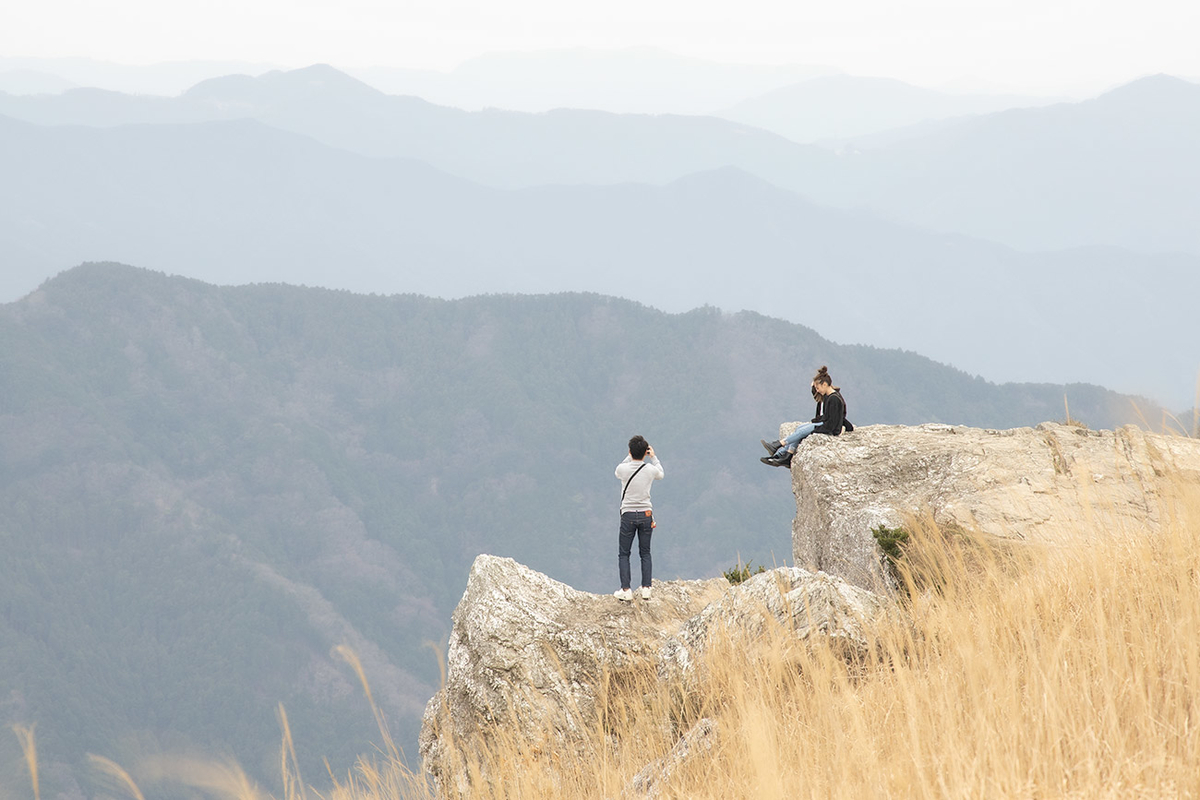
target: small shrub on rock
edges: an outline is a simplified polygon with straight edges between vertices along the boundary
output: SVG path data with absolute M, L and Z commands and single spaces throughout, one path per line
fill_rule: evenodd
M 880 525 L 870 530 L 873 536 L 886 557 L 890 566 L 894 567 L 897 560 L 902 556 L 904 547 L 909 540 L 910 536 L 908 532 L 901 528 L 890 528 L 884 525 Z
M 737 585 L 749 579 L 752 575 L 762 573 L 766 571 L 765 566 L 759 565 L 756 571 L 751 571 L 752 560 L 747 562 L 743 565 L 740 561 L 732 568 L 723 573 L 725 577 L 731 585 Z

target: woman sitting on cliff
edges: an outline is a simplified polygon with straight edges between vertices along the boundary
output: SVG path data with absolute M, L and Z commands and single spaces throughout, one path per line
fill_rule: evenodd
M 843 429 L 852 432 L 853 426 L 846 418 L 846 404 L 840 393 L 840 387 L 833 386 L 826 366 L 821 366 L 812 383 L 813 396 L 817 401 L 817 411 L 811 422 L 802 424 L 791 434 L 781 441 L 768 442 L 764 440 L 759 440 L 771 455 L 760 459 L 763 463 L 773 466 L 788 466 L 801 440 L 814 433 L 839 436 Z

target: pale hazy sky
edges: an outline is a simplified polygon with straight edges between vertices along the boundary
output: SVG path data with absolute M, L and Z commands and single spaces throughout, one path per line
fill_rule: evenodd
M 240 60 L 296 67 L 324 61 L 341 67 L 394 66 L 449 69 L 466 59 L 486 52 L 584 46 L 605 49 L 649 44 L 683 55 L 727 62 L 821 64 L 862 75 L 884 75 L 930 86 L 970 80 L 1026 91 L 1052 92 L 1075 86 L 1114 84 L 1157 71 L 1200 78 L 1200 2 L 1193 0 L 863 0 L 857 2 L 790 0 L 607 0 L 585 4 L 563 0 L 440 0 L 436 2 L 396 2 L 392 0 L 105 0 L 0 0 L 0 56 L 79 56 L 135 64 L 171 60 Z

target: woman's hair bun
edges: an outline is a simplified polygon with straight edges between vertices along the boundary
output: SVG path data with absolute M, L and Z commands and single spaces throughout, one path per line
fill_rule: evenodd
M 819 369 L 817 374 L 822 375 L 827 374 L 828 371 L 826 366 L 822 365 Z

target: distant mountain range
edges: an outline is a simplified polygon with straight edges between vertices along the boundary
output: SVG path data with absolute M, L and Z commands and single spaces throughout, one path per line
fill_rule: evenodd
M 133 94 L 176 95 L 193 85 L 209 78 L 235 73 L 260 74 L 280 67 L 276 65 L 238 61 L 186 61 L 164 62 L 146 65 L 126 64 L 81 57 L 28 57 L 0 56 L 0 91 L 17 94 L 57 93 L 73 87 L 89 87 Z
M 15 298 L 66 266 L 92 257 L 110 258 L 221 283 L 293 282 L 371 292 L 417 292 L 446 298 L 493 292 L 593 291 L 627 297 L 673 312 L 709 304 L 733 311 L 749 309 L 811 325 L 837 341 L 906 348 L 992 379 L 1090 381 L 1188 406 L 1200 354 L 1190 315 L 1200 288 L 1200 259 L 1189 256 L 1150 256 L 1099 248 L 1031 256 L 967 237 L 933 234 L 863 213 L 823 208 L 736 169 L 702 173 L 664 185 L 564 186 L 500 191 L 455 178 L 413 160 L 365 158 L 251 121 L 107 128 L 44 127 L 0 119 L 0 257 L 8 267 L 0 277 L 0 297 Z
M 418 96 L 435 103 L 471 110 L 490 108 L 537 112 L 561 108 L 592 109 L 620 113 L 704 115 L 759 94 L 817 76 L 833 74 L 839 71 L 829 66 L 805 65 L 777 66 L 721 63 L 676 55 L 653 47 L 634 47 L 611 50 L 584 48 L 553 49 L 521 53 L 494 53 L 470 59 L 448 72 L 387 68 L 356 68 L 348 72 L 389 94 Z
M 747 98 L 812 77 L 837 73 L 832 67 L 800 65 L 772 66 L 721 63 L 681 56 L 651 47 L 634 47 L 611 50 L 579 48 L 493 53 L 469 59 L 450 71 L 388 67 L 359 67 L 348 71 L 388 94 L 418 96 L 441 105 L 473 110 L 492 108 L 537 112 L 558 108 L 588 108 L 620 113 L 706 114 Z M 21 58 L 0 56 L 0 90 L 14 94 L 56 93 L 72 87 L 90 87 L 134 94 L 177 95 L 202 80 L 240 73 L 258 75 L 280 66 L 232 62 L 188 61 L 135 66 L 80 58 Z
M 561 110 L 541 115 L 495 110 L 472 113 L 433 105 L 417 98 L 388 96 L 330 67 L 316 67 L 254 78 L 234 76 L 203 82 L 178 98 L 131 97 L 83 89 L 41 97 L 0 96 L 0 114 L 39 124 L 117 125 L 131 123 L 178 123 L 250 118 L 364 155 L 413 158 L 469 180 L 503 188 L 564 184 L 666 183 L 700 171 L 733 166 L 825 205 L 870 212 L 937 231 L 987 238 L 1023 250 L 1052 250 L 1088 246 L 1118 246 L 1141 252 L 1200 254 L 1200 161 L 1200 85 L 1164 76 L 1143 79 L 1089 101 L 1007 111 L 944 122 L 868 150 L 840 144 L 840 153 L 796 143 L 760 129 L 710 117 L 619 115 L 587 110 Z
M 437 105 L 418 98 L 387 95 L 331 67 L 320 65 L 286 73 L 276 72 L 259 77 L 229 76 L 202 82 L 177 98 L 139 97 L 87 89 L 73 90 L 57 96 L 14 97 L 0 95 L 0 115 L 44 125 L 117 126 L 127 124 L 176 124 L 247 119 L 311 137 L 328 145 L 367 156 L 413 158 L 466 179 L 502 188 L 518 188 L 554 184 L 666 183 L 701 170 L 736 166 L 761 175 L 800 176 L 834 168 L 835 157 L 821 148 L 801 146 L 767 132 L 717 118 L 670 115 L 621 115 L 597 111 L 564 109 L 538 115 L 495 109 L 474 113 Z
M 0 91 L 16 95 L 39 94 L 57 94 L 79 86 L 66 79 L 53 74 L 27 69 L 4 69 L 0 66 Z
M 1121 246 L 1145 252 L 1185 252 L 1200 255 L 1200 199 L 1200 85 L 1164 75 L 1145 78 L 1088 101 L 1033 109 L 1017 109 L 961 121 L 919 137 L 908 137 L 889 147 L 857 153 L 850 160 L 860 183 L 840 197 L 824 196 L 830 203 L 858 202 L 894 217 L 937 230 L 952 231 L 1008 243 L 1022 249 L 1053 249 L 1096 244 Z
M 162 753 L 231 754 L 278 796 L 278 702 L 288 711 L 305 776 L 318 783 L 325 755 L 339 776 L 379 738 L 352 672 L 329 651 L 345 643 L 360 653 L 374 692 L 411 758 L 422 708 L 438 684 L 436 657 L 423 643 L 443 641 L 472 559 L 481 552 L 510 556 L 586 591 L 612 590 L 617 486 L 611 473 L 632 433 L 646 434 L 663 458 L 668 477 L 657 488 L 656 574 L 663 578 L 717 576 L 740 558 L 763 563 L 788 556 L 794 503 L 784 472 L 760 465 L 758 438 L 813 410 L 806 385 L 817 365 L 829 364 L 856 424 L 942 422 L 1005 428 L 1063 417 L 1062 395 L 1069 394 L 1072 416 L 1101 428 L 1138 419 L 1128 398 L 1088 385 L 994 385 L 910 353 L 832 344 L 808 328 L 748 313 L 727 315 L 710 308 L 672 316 L 629 301 L 593 295 L 494 296 L 452 301 L 261 285 L 226 289 L 113 264 L 73 268 L 20 301 L 0 306 L 0 719 L 0 724 L 36 723 L 45 796 L 80 796 L 85 752 L 103 753 L 137 772 L 141 757 Z M 0 764 L 20 765 L 15 736 L 0 737 Z
M 913 86 L 894 79 L 835 75 L 812 78 L 747 99 L 716 114 L 721 117 L 771 131 L 801 143 L 846 139 L 953 117 L 992 113 L 1013 108 L 1045 106 L 1062 100 L 1010 95 L 954 94 Z

